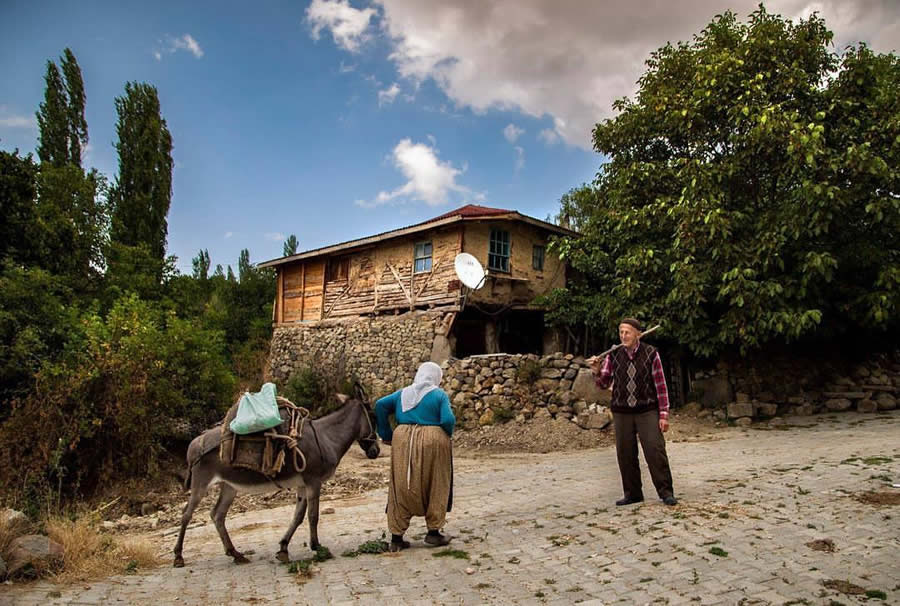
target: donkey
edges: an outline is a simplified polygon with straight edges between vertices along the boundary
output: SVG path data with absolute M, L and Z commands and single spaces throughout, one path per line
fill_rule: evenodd
M 289 460 L 275 477 L 270 478 L 254 471 L 224 464 L 219 460 L 220 427 L 209 429 L 192 441 L 187 452 L 188 472 L 184 487 L 190 487 L 190 498 L 183 512 L 180 530 L 174 550 L 174 567 L 184 567 L 182 553 L 185 533 L 195 508 L 213 484 L 221 484 L 221 490 L 217 501 L 210 514 L 228 556 L 232 557 L 235 565 L 250 562 L 244 555 L 236 550 L 225 527 L 225 517 L 237 493 L 263 493 L 275 490 L 292 488 L 296 490 L 297 500 L 291 524 L 279 542 L 278 561 L 289 562 L 288 546 L 297 528 L 301 524 L 308 509 L 310 541 L 308 546 L 315 551 L 320 546 L 317 533 L 320 494 L 322 483 L 332 477 L 340 461 L 355 440 L 370 460 L 376 458 L 379 453 L 374 414 L 361 387 L 357 386 L 355 397 L 350 399 L 342 395 L 343 407 L 321 418 L 306 422 L 303 427 L 299 445 L 306 462 L 305 469 L 299 474 Z

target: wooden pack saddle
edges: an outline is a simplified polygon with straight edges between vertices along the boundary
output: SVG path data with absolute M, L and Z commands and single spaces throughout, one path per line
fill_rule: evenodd
M 287 458 L 291 458 L 295 471 L 303 472 L 307 463 L 299 445 L 303 427 L 310 414 L 306 408 L 297 406 L 285 398 L 278 396 L 276 399 L 282 421 L 281 425 L 262 431 L 243 435 L 232 432 L 229 426 L 237 414 L 238 403 L 234 404 L 227 413 L 223 423 L 219 454 L 220 460 L 227 465 L 253 470 L 272 478 L 281 471 Z

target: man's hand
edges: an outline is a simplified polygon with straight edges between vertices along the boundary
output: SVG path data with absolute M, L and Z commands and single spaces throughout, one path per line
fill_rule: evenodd
M 602 359 L 596 356 L 592 356 L 585 361 L 591 369 L 594 374 L 597 375 L 600 373 L 602 364 Z
M 665 432 L 669 429 L 669 424 L 667 419 L 660 418 L 659 421 L 659 428 L 661 432 Z

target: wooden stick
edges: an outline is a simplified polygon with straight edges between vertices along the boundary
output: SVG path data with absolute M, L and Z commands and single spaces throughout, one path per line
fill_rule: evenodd
M 624 346 L 622 343 L 616 345 L 601 353 L 591 357 L 586 360 L 586 363 L 590 365 L 596 361 L 602 360 L 603 358 L 607 356 L 614 351 Z M 640 338 L 641 338 L 655 331 L 661 327 L 661 325 L 656 325 L 651 328 L 645 331 L 640 334 Z

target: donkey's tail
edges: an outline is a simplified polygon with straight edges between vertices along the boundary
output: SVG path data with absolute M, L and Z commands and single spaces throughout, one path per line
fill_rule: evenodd
M 183 484 L 184 491 L 189 491 L 192 477 L 192 471 L 193 465 L 189 465 L 186 472 Z

